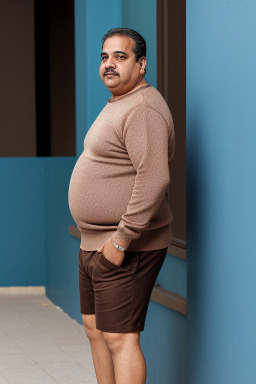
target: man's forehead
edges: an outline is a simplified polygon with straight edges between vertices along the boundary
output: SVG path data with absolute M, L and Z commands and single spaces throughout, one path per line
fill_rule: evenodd
M 106 39 L 103 45 L 102 50 L 104 52 L 118 52 L 118 51 L 130 53 L 128 52 L 134 52 L 134 48 L 135 44 L 134 40 L 128 36 L 125 36 L 115 35 Z

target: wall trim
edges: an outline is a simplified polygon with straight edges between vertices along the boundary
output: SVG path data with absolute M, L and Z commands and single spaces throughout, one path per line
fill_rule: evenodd
M 9 287 L 0 287 L 0 295 L 44 295 L 46 294 L 46 290 L 45 286 L 11 286 Z
M 153 289 L 151 296 L 151 300 L 152 300 L 169 308 L 184 315 L 188 314 L 187 313 L 187 300 L 186 298 L 167 290 L 162 288 L 161 287 L 156 285 Z
M 175 245 L 176 244 L 172 244 L 168 247 L 168 251 L 167 252 L 173 256 L 174 256 L 181 259 L 186 261 L 186 249 Z

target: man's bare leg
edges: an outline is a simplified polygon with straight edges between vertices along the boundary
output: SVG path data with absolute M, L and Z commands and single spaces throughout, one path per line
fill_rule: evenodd
M 103 332 L 103 336 L 111 353 L 114 365 L 115 379 L 116 384 L 146 384 L 146 365 L 145 361 L 140 345 L 140 332 L 126 333 L 109 333 Z
M 115 380 L 113 362 L 110 352 L 103 337 L 103 332 L 96 329 L 96 322 L 95 315 L 82 315 L 83 324 L 87 335 L 90 341 L 94 366 L 97 378 L 98 384 L 115 384 Z

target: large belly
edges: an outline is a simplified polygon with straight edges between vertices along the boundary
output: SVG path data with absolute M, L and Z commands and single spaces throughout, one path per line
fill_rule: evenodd
M 105 168 L 103 163 L 96 163 L 88 159 L 82 154 L 76 164 L 71 177 L 69 189 L 69 204 L 71 213 L 74 219 L 79 226 L 84 227 L 84 224 L 108 225 L 113 224 L 118 224 L 122 216 L 126 211 L 127 206 L 132 194 L 135 177 L 133 171 L 124 173 L 120 172 L 120 167 L 116 168 L 107 164 Z

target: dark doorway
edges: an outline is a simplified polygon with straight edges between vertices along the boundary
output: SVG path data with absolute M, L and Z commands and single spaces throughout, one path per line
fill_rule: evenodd
M 73 0 L 47 0 L 45 1 L 35 0 L 35 50 L 36 82 L 36 121 L 37 143 L 37 156 L 71 156 L 75 155 L 75 80 L 74 55 L 74 4 Z
M 0 71 L 1 77 L 0 100 L 0 157 L 62 156 L 72 156 L 76 155 L 75 144 L 75 79 L 74 56 L 74 0 L 29 0 L 23 1 L 9 0 L 0 2 L 0 40 L 1 50 Z

